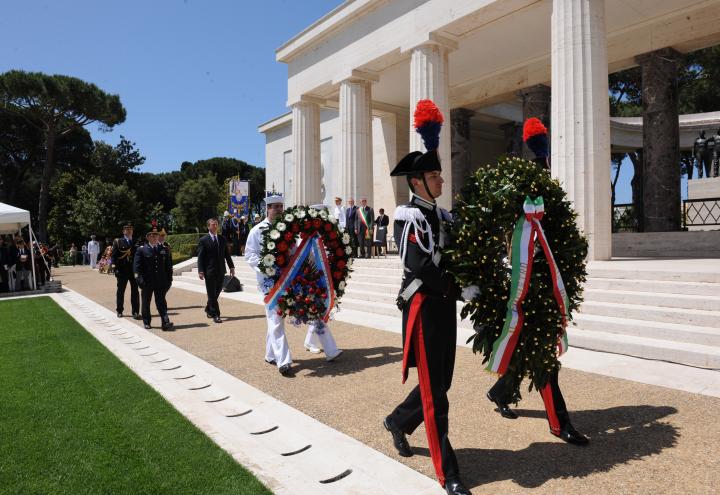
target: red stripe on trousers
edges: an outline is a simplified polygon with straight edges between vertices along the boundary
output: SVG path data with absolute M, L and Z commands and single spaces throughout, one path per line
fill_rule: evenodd
M 551 432 L 556 435 L 559 435 L 561 430 L 559 420 L 556 413 L 553 396 L 552 388 L 550 383 L 547 383 L 540 392 L 544 403 Z
M 411 306 L 410 317 L 414 315 L 414 320 L 408 319 L 408 327 L 411 322 L 414 336 L 412 340 L 416 361 L 426 431 L 431 458 L 440 484 L 445 487 L 445 476 L 442 467 L 442 457 L 435 416 L 434 405 L 424 340 L 422 319 L 418 314 L 424 298 L 423 294 L 416 294 Z
M 414 296 L 410 307 L 405 330 L 405 340 L 403 350 L 402 373 L 402 384 L 406 382 L 408 375 L 408 364 L 410 348 L 414 327 L 414 323 L 419 317 L 420 308 L 425 296 L 417 292 Z

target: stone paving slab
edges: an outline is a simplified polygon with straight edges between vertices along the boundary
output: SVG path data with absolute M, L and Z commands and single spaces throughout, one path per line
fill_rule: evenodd
M 395 494 L 414 493 L 427 495 L 443 493 L 438 484 L 429 478 L 280 402 L 131 322 L 114 319 L 111 311 L 72 290 L 51 297 L 125 364 L 150 385 L 199 428 L 257 476 L 275 493 L 292 495 L 339 494 Z
M 720 483 L 720 459 L 715 453 L 720 439 L 720 399 L 564 368 L 560 380 L 575 426 L 591 438 L 591 445 L 585 449 L 567 445 L 549 434 L 539 393 L 527 393 L 517 409 L 521 417 L 514 421 L 501 418 L 483 395 L 495 379 L 481 370 L 481 360 L 468 349 L 459 348 L 453 385 L 450 391 L 450 433 L 466 483 L 477 493 L 715 493 Z M 263 362 L 265 327 L 263 309 L 258 305 L 222 299 L 221 306 L 226 323 L 214 324 L 204 317 L 204 295 L 174 288 L 168 294 L 171 316 L 179 330 L 173 333 L 152 332 L 277 399 L 428 476 L 434 477 L 422 426 L 410 439 L 416 455 L 406 460 L 395 454 L 388 434 L 382 429 L 381 420 L 416 384 L 413 375 L 406 385 L 400 384 L 401 339 L 395 334 L 338 321 L 331 324 L 338 344 L 346 351 L 338 362 L 326 363 L 321 355 L 312 355 L 302 350 L 305 328 L 288 328 L 288 337 L 298 372 L 294 378 L 284 378 Z M 65 284 L 106 307 L 114 309 L 114 277 L 63 268 L 57 274 Z

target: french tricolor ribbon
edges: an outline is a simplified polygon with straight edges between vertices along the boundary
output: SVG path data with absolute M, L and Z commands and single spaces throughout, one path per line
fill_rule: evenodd
M 327 322 L 335 302 L 335 295 L 334 286 L 332 280 L 330 263 L 329 263 L 324 245 L 318 233 L 303 239 L 280 276 L 263 300 L 271 311 L 278 305 L 278 300 L 284 295 L 295 279 L 308 257 L 312 255 L 326 285 L 325 312 L 320 319 Z
M 568 344 L 566 331 L 569 302 L 561 275 L 540 222 L 544 214 L 544 203 L 541 195 L 534 200 L 527 196 L 523 206 L 524 214 L 516 223 L 511 242 L 511 253 L 512 272 L 510 293 L 504 325 L 500 335 L 494 344 L 486 370 L 501 374 L 506 372 L 516 346 L 524 321 L 522 305 L 528 290 L 532 274 L 535 240 L 537 239 L 545 254 L 550 270 L 553 286 L 553 294 L 561 313 L 563 330 L 557 341 L 558 355 L 562 355 L 567 350 Z

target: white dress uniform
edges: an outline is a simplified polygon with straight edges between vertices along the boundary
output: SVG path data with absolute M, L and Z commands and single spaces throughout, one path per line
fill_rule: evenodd
M 266 315 L 268 327 L 266 339 L 266 351 L 265 360 L 269 362 L 275 362 L 278 368 L 293 362 L 285 333 L 284 319 L 277 314 L 275 310 L 270 310 L 265 306 Z M 266 218 L 253 227 L 248 234 L 245 250 L 245 261 L 255 270 L 259 291 L 264 294 L 268 294 L 269 288 L 266 275 L 260 271 L 258 267 L 260 259 L 262 236 L 264 230 L 270 227 L 270 221 Z M 332 361 L 342 354 L 342 350 L 338 349 L 329 327 L 326 323 L 314 322 L 309 325 L 305 341 L 305 346 L 307 350 L 322 349 L 325 353 L 327 361 Z
M 292 360 L 289 347 L 285 333 L 284 319 L 266 305 L 265 307 L 267 322 L 267 326 L 266 349 L 265 360 L 269 362 L 275 362 L 278 368 L 292 363 Z M 245 248 L 245 260 L 255 271 L 258 284 L 258 288 L 263 294 L 267 294 L 266 281 L 267 277 L 258 267 L 261 260 L 260 254 L 261 250 L 262 235 L 264 230 L 270 227 L 270 221 L 266 218 L 254 226 L 249 232 Z
M 98 241 L 92 240 L 87 243 L 87 250 L 90 260 L 90 265 L 91 269 L 96 269 L 97 259 L 100 252 L 100 245 Z

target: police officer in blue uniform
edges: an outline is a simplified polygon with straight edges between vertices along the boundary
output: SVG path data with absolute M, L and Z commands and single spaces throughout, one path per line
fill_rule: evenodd
M 172 284 L 173 270 L 171 255 L 169 250 L 159 242 L 159 232 L 156 224 L 147 234 L 146 238 L 148 242 L 136 251 L 134 261 L 134 274 L 141 291 L 142 304 L 141 309 L 142 317 L 146 330 L 151 328 L 150 302 L 154 295 L 155 304 L 162 321 L 161 327 L 163 331 L 171 331 L 175 329 L 173 323 L 169 320 L 165 295 Z
M 128 223 L 123 226 L 123 236 L 114 240 L 112 247 L 111 264 L 117 281 L 116 302 L 116 310 L 118 318 L 123 317 L 125 291 L 129 282 L 131 293 L 131 303 L 132 315 L 134 319 L 140 320 L 140 300 L 138 287 L 135 278 L 133 268 L 134 259 L 136 251 L 136 245 L 133 239 L 133 228 L 132 224 Z

